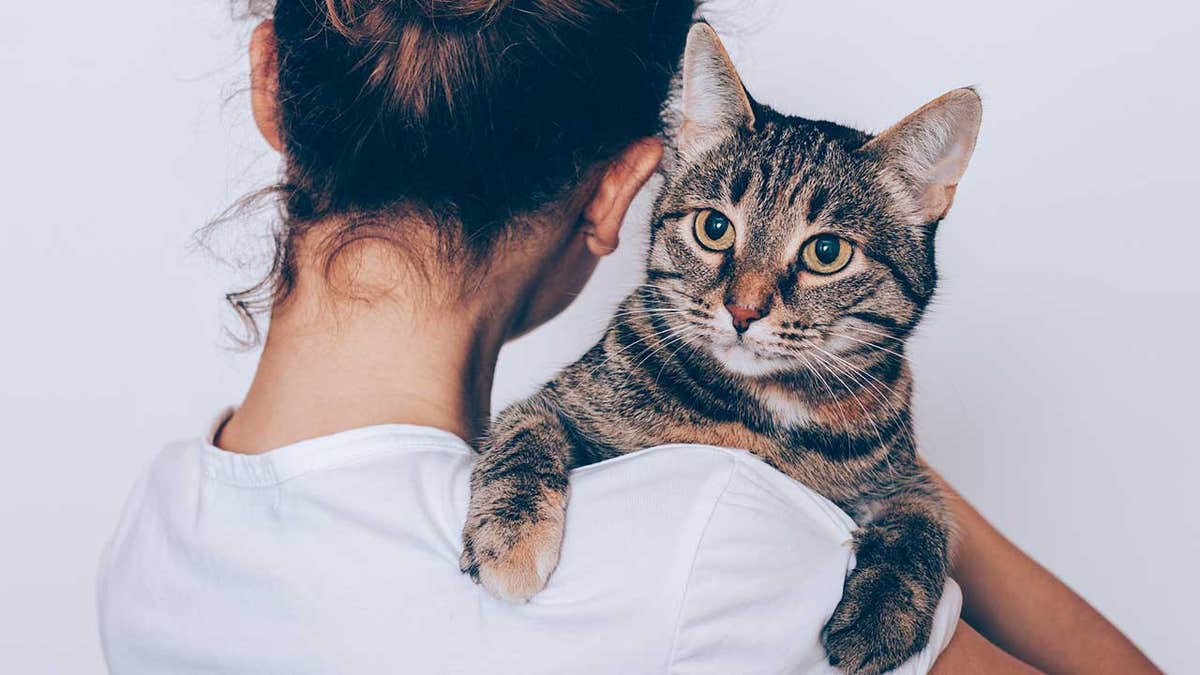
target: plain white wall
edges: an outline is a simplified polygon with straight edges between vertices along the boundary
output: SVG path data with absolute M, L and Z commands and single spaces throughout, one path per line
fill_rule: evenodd
M 953 212 L 938 237 L 943 284 L 937 304 L 913 344 L 920 436 L 930 460 L 1011 537 L 1085 595 L 1170 671 L 1188 671 L 1200 597 L 1200 520 L 1193 516 L 1200 444 L 1196 438 L 1200 288 L 1194 262 L 1200 243 L 1196 79 L 1200 14 L 1190 4 L 1149 0 L 1137 4 L 1048 0 L 999 3 L 900 2 L 717 2 L 713 13 L 753 93 L 784 111 L 880 129 L 946 89 L 979 84 L 986 106 L 983 135 Z M 228 351 L 221 294 L 246 274 L 190 248 L 192 233 L 239 195 L 269 182 L 276 163 L 248 121 L 242 48 L 247 26 L 232 24 L 224 0 L 133 1 L 121 3 L 58 3 L 50 14 L 36 2 L 1 3 L 0 284 L 4 316 L 0 337 L 0 409 L 4 466 L 0 478 L 0 668 L 7 672 L 84 673 L 102 670 L 91 601 L 95 561 L 137 472 L 165 440 L 199 434 L 219 406 L 238 401 L 252 371 L 254 355 Z M 518 398 L 591 344 L 612 305 L 637 278 L 640 254 L 634 236 L 565 316 L 506 350 L 497 383 L 497 405 Z M 261 255 L 265 224 L 251 221 L 222 229 L 216 245 L 239 259 Z M 644 197 L 631 222 L 645 218 Z

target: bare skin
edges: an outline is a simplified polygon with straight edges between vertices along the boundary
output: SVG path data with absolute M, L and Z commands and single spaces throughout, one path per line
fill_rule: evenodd
M 508 340 L 538 326 L 562 311 L 587 281 L 599 258 L 615 250 L 626 210 L 658 165 L 662 147 L 654 140 L 634 143 L 612 161 L 594 168 L 589 178 L 530 222 L 521 241 L 502 244 L 487 270 L 468 270 L 446 261 L 429 262 L 435 242 L 419 235 L 434 225 L 411 220 L 394 225 L 417 234 L 406 253 L 373 241 L 351 250 L 326 278 L 315 251 L 301 250 L 298 282 L 292 297 L 274 311 L 257 373 L 242 406 L 221 431 L 218 445 L 233 452 L 259 453 L 297 441 L 374 424 L 405 423 L 441 428 L 466 438 L 476 438 L 487 420 L 494 369 L 500 348 Z M 982 635 L 963 622 L 935 666 L 937 672 L 1023 673 L 1036 671 L 1021 660 L 1051 672 L 1159 672 L 1130 642 L 1073 592 L 1008 542 L 952 491 L 951 503 L 964 535 L 955 574 L 967 597 L 964 616 Z M 276 73 L 273 27 L 266 21 L 256 29 L 251 45 L 253 107 L 258 127 L 271 147 L 281 149 L 274 98 Z
M 995 646 L 964 621 L 960 620 L 951 641 L 936 661 L 931 671 L 935 675 L 955 675 L 961 673 L 970 673 L 974 675 L 1033 674 L 1041 672 Z
M 938 663 L 947 667 L 943 672 L 989 672 L 970 666 L 971 661 L 991 652 L 1008 653 L 1023 661 L 1006 672 L 1029 672 L 1016 667 L 1026 665 L 1050 673 L 1156 673 L 1161 672 L 1128 638 L 1067 586 L 1004 537 L 948 484 L 941 480 L 951 510 L 960 530 L 957 556 L 952 573 L 964 592 L 963 620 L 956 635 Z M 1005 661 L 996 655 L 987 661 L 998 666 Z
M 662 149 L 655 141 L 636 144 L 604 171 L 585 197 L 551 209 L 547 218 L 562 216 L 570 225 L 545 224 L 546 236 L 510 248 L 510 253 L 483 271 L 417 262 L 378 242 L 363 242 L 342 255 L 327 278 L 315 253 L 302 251 L 297 287 L 286 303 L 274 309 L 259 366 L 244 403 L 221 432 L 221 445 L 231 451 L 255 453 L 307 438 L 374 424 L 401 422 L 442 428 L 465 438 L 477 438 L 487 421 L 495 362 L 503 343 L 558 314 L 571 302 L 590 275 L 600 256 L 615 249 L 620 222 L 631 200 L 656 166 Z M 404 222 L 395 227 L 431 231 L 431 223 Z M 464 278 L 473 276 L 469 288 L 463 289 Z M 311 236 L 319 238 L 323 228 L 318 226 Z
M 663 154 L 660 141 L 645 138 L 587 173 L 581 185 L 523 222 L 521 239 L 501 242 L 485 270 L 436 259 L 435 225 L 414 220 L 394 223 L 396 230 L 411 233 L 404 252 L 371 240 L 353 247 L 339 258 L 327 276 L 316 243 L 324 232 L 341 226 L 334 220 L 316 227 L 301 247 L 297 287 L 286 303 L 274 308 L 258 370 L 243 405 L 221 431 L 221 446 L 235 452 L 256 453 L 296 441 L 372 424 L 403 422 L 442 428 L 465 438 L 477 438 L 489 415 L 492 380 L 498 351 L 506 341 L 538 326 L 565 309 L 590 277 L 599 259 L 617 249 L 622 222 L 632 200 L 653 174 Z M 282 153 L 276 97 L 278 71 L 273 24 L 266 20 L 255 29 L 250 44 L 252 109 L 257 126 L 269 145 Z

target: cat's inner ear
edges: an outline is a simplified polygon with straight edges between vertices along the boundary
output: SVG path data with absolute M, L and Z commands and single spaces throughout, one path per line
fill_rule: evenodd
M 982 118 L 982 104 L 979 95 L 972 88 L 960 88 L 947 93 L 925 105 L 867 143 L 863 150 L 881 152 L 886 169 L 913 196 L 922 224 L 940 221 L 950 209 L 958 184 L 966 169 L 974 149 Z
M 753 130 L 754 113 L 744 87 L 729 56 L 714 29 L 706 23 L 697 23 L 690 29 L 683 61 L 682 120 L 676 144 L 685 155 L 694 157 L 715 145 L 739 129 Z

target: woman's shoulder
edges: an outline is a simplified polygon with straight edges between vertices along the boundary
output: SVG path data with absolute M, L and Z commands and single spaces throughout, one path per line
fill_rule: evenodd
M 730 537 L 741 538 L 743 546 L 787 547 L 774 551 L 800 553 L 817 548 L 847 552 L 855 524 L 850 517 L 825 497 L 776 470 L 761 459 L 744 450 L 697 444 L 679 444 L 654 447 L 574 470 L 571 475 L 572 509 L 655 507 L 656 514 L 647 512 L 641 517 L 655 522 L 672 515 L 680 527 L 694 526 L 694 544 L 701 553 L 712 552 Z M 793 546 L 789 540 L 804 539 L 805 546 Z M 792 534 L 785 539 L 774 536 L 783 530 Z
M 232 456 L 199 439 L 165 447 L 134 491 L 101 574 L 101 617 L 110 656 L 116 658 L 149 637 L 136 630 L 164 596 L 174 598 L 197 622 L 177 627 L 199 655 L 211 652 L 221 637 L 204 632 L 214 616 L 287 636 L 333 630 L 356 636 L 352 644 L 307 642 L 310 653 L 288 658 L 386 659 L 403 652 L 405 663 L 475 672 L 486 668 L 526 672 L 724 672 L 775 671 L 826 672 L 818 631 L 837 603 L 852 554 L 849 544 L 852 521 L 826 500 L 743 451 L 696 445 L 655 447 L 574 471 L 563 553 L 548 586 L 528 604 L 512 605 L 493 600 L 458 571 L 460 531 L 465 518 L 473 456 L 466 445 L 427 430 L 393 427 L 359 431 L 263 456 Z M 241 655 L 250 663 L 265 657 L 261 648 Z M 257 598 L 254 613 L 244 610 L 249 596 Z M 527 658 L 538 653 L 537 668 Z
M 853 566 L 852 519 L 828 499 L 784 475 L 747 451 L 700 445 L 674 445 L 653 448 L 581 469 L 573 475 L 564 568 L 575 563 L 571 546 L 594 546 L 593 533 L 577 535 L 578 529 L 597 527 L 589 522 L 572 531 L 572 518 L 590 522 L 601 510 L 624 521 L 626 550 L 639 545 L 659 546 L 658 571 L 658 582 L 678 588 L 667 670 L 672 673 L 781 672 L 833 673 L 818 636 L 840 599 L 845 578 Z M 906 663 L 898 672 L 925 673 L 952 635 L 962 598 L 954 582 L 948 583 L 929 648 Z
M 657 526 L 676 528 L 680 559 L 678 609 L 670 653 L 671 672 L 739 672 L 751 663 L 764 672 L 824 672 L 827 667 L 818 635 L 839 600 L 845 576 L 852 565 L 852 520 L 827 499 L 784 475 L 746 451 L 699 445 L 677 445 L 653 448 L 583 470 L 573 477 L 574 506 L 586 510 L 595 483 L 624 483 L 632 499 L 655 505 L 658 512 L 644 514 L 647 529 Z
M 772 535 L 780 531 L 792 532 L 792 537 L 806 540 L 808 550 L 818 541 L 832 549 L 842 550 L 849 544 L 854 526 L 852 519 L 828 499 L 778 471 L 748 451 L 700 444 L 674 444 L 654 447 L 577 469 L 571 473 L 572 509 L 622 508 L 621 502 L 634 506 L 653 505 L 660 515 L 642 514 L 654 522 L 668 515 L 681 516 L 684 510 L 695 520 L 697 549 L 708 550 L 733 535 L 764 545 L 787 545 Z M 613 499 L 622 493 L 626 499 Z

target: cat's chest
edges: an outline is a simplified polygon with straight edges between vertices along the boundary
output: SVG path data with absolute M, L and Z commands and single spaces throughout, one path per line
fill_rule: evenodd
M 793 392 L 777 387 L 765 387 L 756 393 L 755 397 L 759 405 L 759 410 L 776 426 L 781 429 L 790 429 L 810 426 L 814 423 L 816 411 L 803 399 Z

